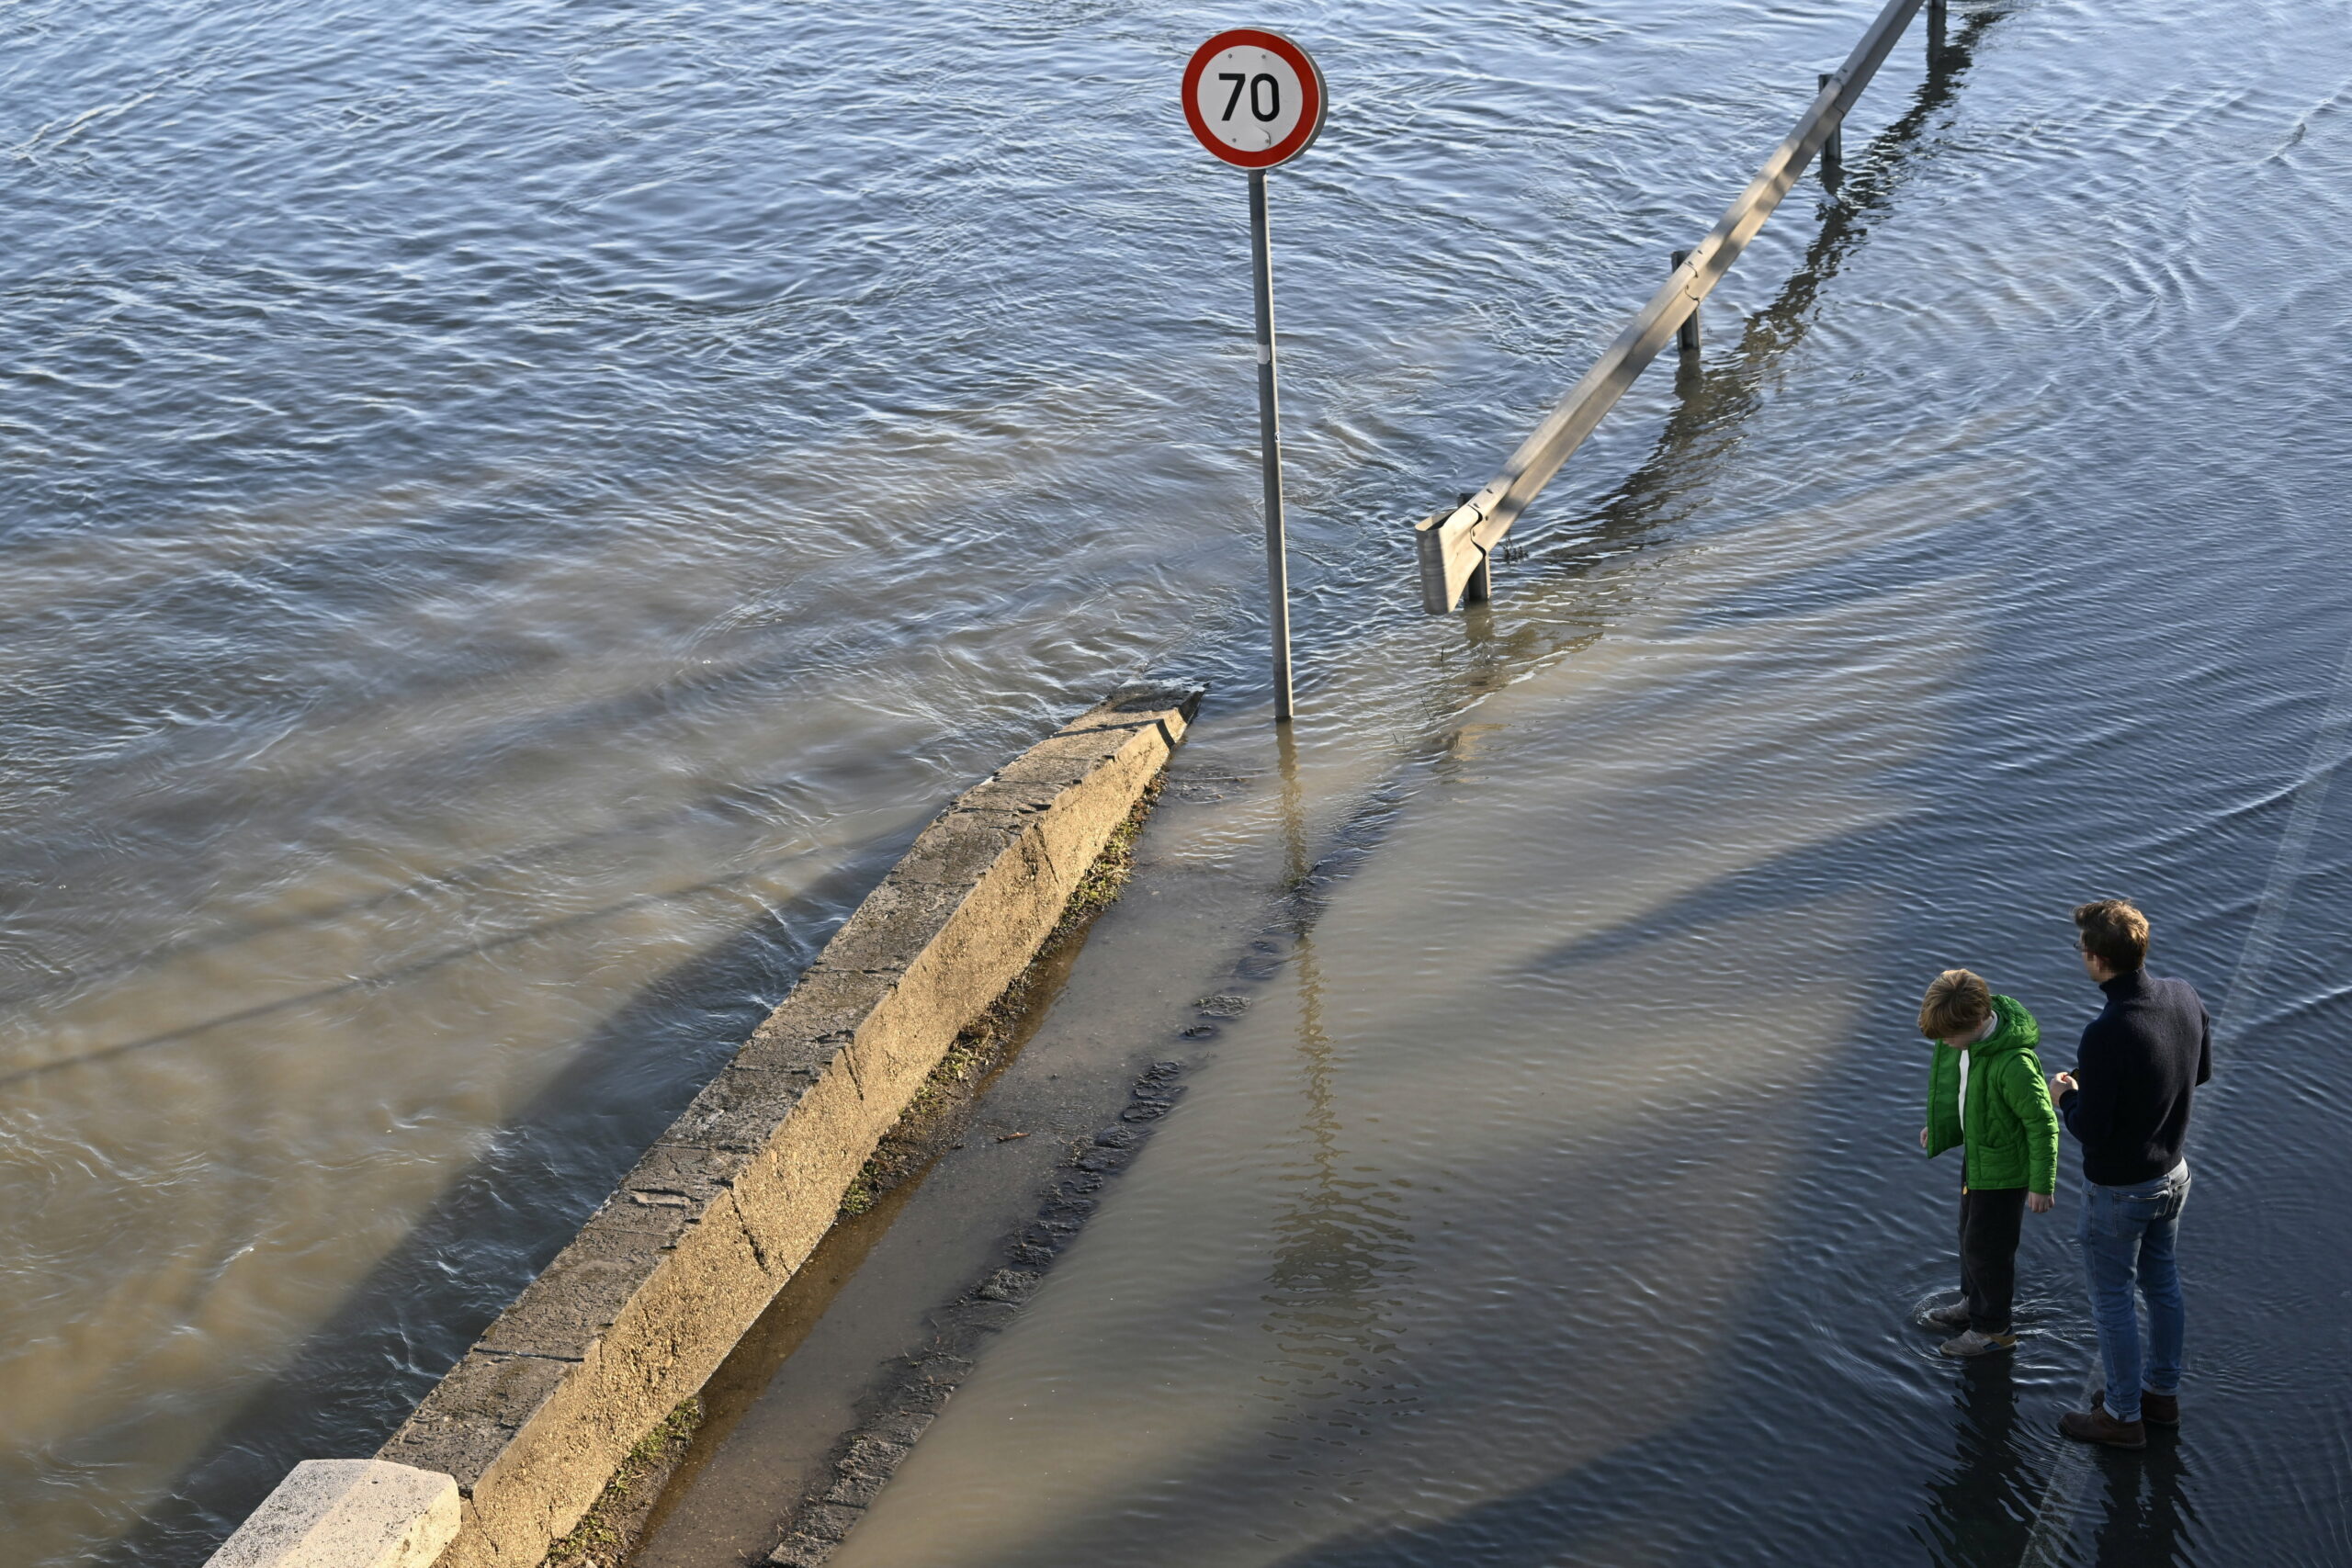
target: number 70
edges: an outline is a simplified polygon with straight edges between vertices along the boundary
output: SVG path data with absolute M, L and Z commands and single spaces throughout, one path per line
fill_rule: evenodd
M 1220 119 L 1220 123 L 1232 120 L 1246 86 L 1250 96 L 1250 108 L 1253 117 L 1261 123 L 1277 119 L 1281 114 L 1279 80 L 1264 72 L 1250 77 L 1241 73 L 1219 73 L 1216 79 L 1233 83 L 1234 86 Z

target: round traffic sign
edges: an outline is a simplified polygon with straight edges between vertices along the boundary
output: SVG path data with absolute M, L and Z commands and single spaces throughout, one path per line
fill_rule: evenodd
M 1202 144 L 1225 163 L 1261 171 L 1289 160 L 1311 144 L 1322 127 L 1326 98 L 1321 73 L 1305 51 L 1285 37 L 1260 28 L 1235 28 L 1212 37 L 1196 51 L 1184 71 L 1182 96 L 1188 123 Z

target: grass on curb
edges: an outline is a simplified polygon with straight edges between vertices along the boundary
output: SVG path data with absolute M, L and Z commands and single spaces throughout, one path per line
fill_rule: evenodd
M 548 1550 L 543 1568 L 620 1568 L 643 1521 L 640 1517 L 659 1495 L 661 1485 L 685 1453 L 705 1416 L 701 1400 L 697 1395 L 681 1404 L 629 1451 L 599 1497 L 571 1531 Z
M 1134 850 L 1144 824 L 1161 792 L 1163 778 L 1155 776 L 1075 886 L 1058 920 L 1023 972 L 960 1033 L 845 1192 L 839 1212 L 845 1217 L 863 1213 L 935 1156 L 973 1089 L 1001 1063 L 1032 1002 L 1044 967 L 1118 896 L 1134 871 Z

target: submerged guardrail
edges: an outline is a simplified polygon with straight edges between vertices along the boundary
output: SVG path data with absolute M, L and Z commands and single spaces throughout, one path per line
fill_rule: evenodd
M 1823 154 L 1823 179 L 1834 188 L 1839 176 L 1839 137 L 1844 119 L 1924 4 L 1928 13 L 1928 49 L 1931 68 L 1944 46 L 1946 0 L 1890 0 L 1838 71 L 1821 76 L 1819 91 L 1804 116 L 1707 235 L 1688 252 L 1677 252 L 1671 275 L 1577 384 L 1510 456 L 1498 474 L 1476 494 L 1416 524 L 1417 554 L 1425 610 L 1446 615 L 1464 599 L 1480 602 L 1492 596 L 1490 557 L 1515 523 L 1668 341 L 1679 337 L 1685 353 L 1697 352 L 1696 311 L 1816 156 Z

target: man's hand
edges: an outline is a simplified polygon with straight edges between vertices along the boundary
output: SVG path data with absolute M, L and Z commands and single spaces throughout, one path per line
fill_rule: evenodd
M 2026 1203 L 2029 1210 L 2036 1213 L 2049 1213 L 2054 1206 L 2053 1195 L 2036 1192 L 2028 1192 Z
M 1918 1136 L 1919 1144 L 1924 1152 L 1928 1146 L 1929 1132 L 1924 1125 L 1920 1130 Z
M 2052 1082 L 2060 1092 L 2079 1091 L 2080 1086 L 2069 1072 L 2061 1072 L 2053 1077 Z

